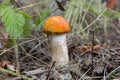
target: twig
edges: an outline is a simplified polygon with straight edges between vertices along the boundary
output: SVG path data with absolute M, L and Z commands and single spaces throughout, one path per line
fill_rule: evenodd
M 104 73 L 103 80 L 106 80 L 106 71 L 107 65 L 104 70 Z
M 98 76 L 94 77 L 85 77 L 84 80 L 96 79 L 100 79 L 104 76 Z
M 78 80 L 84 80 L 84 77 L 86 77 L 86 74 L 90 71 L 91 67 L 81 76 L 82 77 Z
M 14 77 L 12 78 L 8 78 L 4 80 L 21 80 L 21 78 L 19 77 Z
M 92 30 L 92 55 L 91 53 L 92 57 L 92 78 L 94 75 L 94 70 L 93 67 L 94 69 L 94 64 L 93 59 L 94 49 L 93 51 L 94 47 L 93 48 L 94 44 L 94 30 Z
M 48 2 L 46 1 L 42 2 L 36 3 L 26 6 L 22 6 L 24 7 L 17 8 L 17 10 L 23 9 L 31 7 L 42 4 Z
M 55 69 L 50 69 L 41 70 L 41 68 L 38 69 L 29 71 L 25 71 L 22 73 L 25 73 L 27 75 L 31 75 L 42 74 L 50 71 L 51 70 L 51 71 Z
M 118 66 L 118 67 L 109 73 L 106 77 L 107 78 L 113 73 L 120 68 L 120 66 Z
M 38 38 L 32 39 L 18 44 L 18 46 L 23 44 L 26 43 L 33 41 L 37 39 L 42 38 L 40 37 Z M 12 49 L 16 47 L 16 45 L 6 50 L 3 51 L 5 52 L 0 53 L 0 56 Z
M 106 7 L 99 16 L 92 22 L 86 27 L 81 31 L 84 31 L 94 24 L 95 23 L 101 18 L 99 17 L 103 17 L 102 16 L 107 9 Z
M 50 68 L 50 71 L 48 72 L 47 79 L 45 80 L 49 80 L 50 73 L 55 64 L 55 60 Z
M 6 69 L 0 67 L 0 71 L 10 74 L 16 76 L 20 78 L 22 78 L 26 80 L 31 80 L 33 79 L 26 77 L 28 76 L 22 75 L 21 75 L 12 71 L 10 71 Z

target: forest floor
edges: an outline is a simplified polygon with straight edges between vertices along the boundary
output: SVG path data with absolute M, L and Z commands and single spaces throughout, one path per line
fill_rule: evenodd
M 3 37 L 7 36 L 2 34 L 1 33 L 0 31 L 0 80 L 120 80 L 120 24 L 119 20 L 115 19 L 117 20 L 109 20 L 109 21 L 105 23 L 108 25 L 103 26 L 99 26 L 100 28 L 96 30 L 91 30 L 88 36 L 84 38 L 83 39 L 82 34 L 77 33 L 77 30 L 75 34 L 70 32 L 67 36 L 67 42 L 69 54 L 69 63 L 62 67 L 55 67 L 54 64 L 51 67 L 49 64 L 51 60 L 51 55 L 50 51 L 49 38 L 45 35 L 41 29 L 35 27 L 32 31 L 29 37 L 17 39 L 17 46 L 13 46 L 13 41 L 10 39 L 1 39 Z M 32 8 L 27 11 L 32 12 Z M 2 23 L 1 22 L 0 25 L 0 30 L 2 25 Z M 41 8 L 45 8 L 44 4 Z M 35 15 L 33 14 L 33 16 L 37 16 Z M 18 46 L 18 51 L 17 49 Z
M 56 80 L 61 77 L 59 76 L 62 74 L 64 74 L 63 78 L 67 80 L 93 80 L 106 80 L 115 79 L 120 80 L 120 27 L 118 22 L 114 20 L 113 20 L 109 22 L 106 33 L 103 29 L 99 29 L 98 32 L 90 32 L 89 37 L 85 39 L 81 39 L 81 37 L 79 34 L 69 35 L 68 34 L 67 40 L 68 44 L 69 56 L 70 60 L 68 64 L 63 67 L 57 68 L 53 65 L 54 66 L 49 66 L 49 63 L 51 59 L 50 52 L 50 47 L 48 42 L 48 38 L 46 38 L 42 32 L 43 31 L 40 31 L 37 33 L 35 33 L 36 31 L 36 29 L 34 29 L 30 37 L 30 38 L 19 40 L 18 39 L 19 50 L 18 54 L 19 54 L 17 59 L 14 57 L 16 57 L 16 53 L 14 51 L 14 46 L 12 46 L 12 45 L 8 48 L 1 49 L 0 60 L 0 67 L 3 67 L 0 70 L 0 80 L 22 80 L 21 77 L 25 80 L 29 80 L 28 78 L 39 80 L 50 80 L 54 79 Z M 17 74 L 13 74 L 12 72 L 17 72 L 21 74 L 21 75 Z M 19 67 L 17 67 L 16 62 L 19 63 Z M 23 75 L 27 77 L 25 77 L 21 76 Z M 41 34 L 38 36 L 38 33 Z M 7 69 L 8 71 L 4 71 Z M 2 69 L 6 69 L 5 70 L 2 70 Z M 94 38 L 93 36 L 94 34 Z

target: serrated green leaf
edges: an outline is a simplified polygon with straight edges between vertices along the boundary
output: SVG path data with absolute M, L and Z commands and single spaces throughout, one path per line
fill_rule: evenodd
M 26 22 L 23 28 L 24 32 L 23 30 L 23 35 L 26 36 L 30 36 L 28 35 L 32 32 L 31 31 L 33 28 L 34 27 L 31 21 L 29 19 L 24 22 Z
M 25 23 L 25 20 L 22 14 L 20 13 L 16 13 L 14 9 L 10 6 L 2 6 L 0 9 L 0 14 L 2 17 L 2 21 L 5 27 L 6 32 L 10 35 L 10 37 L 16 38 L 21 36 L 23 32 L 23 27 Z

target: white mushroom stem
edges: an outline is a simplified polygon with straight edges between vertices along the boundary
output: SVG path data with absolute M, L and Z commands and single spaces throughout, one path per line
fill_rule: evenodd
M 58 34 L 56 35 L 52 35 L 52 38 L 50 42 L 51 44 L 51 48 L 52 58 L 52 62 L 55 61 L 55 66 L 63 66 L 68 63 L 69 59 L 68 55 L 68 51 L 66 39 L 66 34 Z

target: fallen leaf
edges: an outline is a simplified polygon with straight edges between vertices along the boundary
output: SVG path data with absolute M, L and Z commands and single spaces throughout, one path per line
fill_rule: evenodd
M 75 48 L 81 52 L 92 51 L 92 46 L 79 46 Z M 93 51 L 94 51 L 98 52 L 101 48 L 102 47 L 108 45 L 106 44 L 99 44 L 94 46 L 93 47 Z
M 110 9 L 113 9 L 115 6 L 115 2 L 117 1 L 113 0 L 107 0 L 107 4 L 106 7 Z
M 3 68 L 12 63 L 9 62 L 11 61 L 3 60 L 1 62 L 1 67 L 3 67 Z

